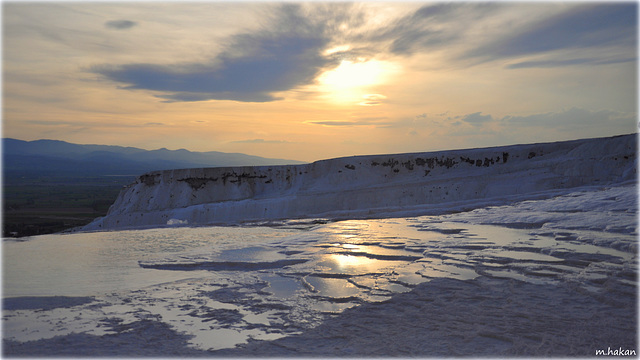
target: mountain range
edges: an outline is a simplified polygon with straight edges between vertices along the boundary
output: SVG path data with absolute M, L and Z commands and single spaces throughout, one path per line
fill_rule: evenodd
M 2 142 L 3 174 L 5 181 L 28 177 L 87 177 L 115 175 L 120 176 L 135 176 L 149 171 L 174 169 L 212 167 L 300 164 L 304 162 L 292 160 L 272 159 L 238 153 L 228 153 L 212 151 L 208 152 L 194 152 L 183 149 L 175 150 L 169 150 L 165 148 L 154 150 L 147 150 L 138 148 L 107 145 L 87 145 L 75 144 L 57 140 L 44 140 L 26 141 L 3 137 Z

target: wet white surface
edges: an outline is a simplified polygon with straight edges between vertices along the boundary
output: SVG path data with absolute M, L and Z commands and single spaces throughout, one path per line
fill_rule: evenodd
M 254 340 L 272 340 L 302 333 L 349 309 L 365 304 L 384 303 L 399 294 L 409 293 L 417 285 L 437 279 L 476 280 L 483 278 L 517 280 L 528 284 L 567 287 L 580 290 L 579 296 L 607 297 L 613 291 L 620 298 L 635 299 L 637 274 L 637 187 L 625 186 L 573 193 L 567 196 L 437 216 L 330 222 L 326 224 L 295 222 L 273 227 L 202 227 L 41 236 L 21 241 L 3 241 L 4 298 L 39 296 L 44 304 L 56 294 L 71 297 L 92 296 L 94 300 L 79 305 L 61 306 L 46 310 L 17 308 L 3 311 L 3 338 L 18 342 L 45 339 L 77 333 L 101 336 L 129 331 L 126 326 L 140 320 L 152 320 L 167 324 L 175 331 L 189 336 L 189 346 L 203 350 L 225 349 Z M 566 304 L 557 311 L 570 311 L 570 304 Z

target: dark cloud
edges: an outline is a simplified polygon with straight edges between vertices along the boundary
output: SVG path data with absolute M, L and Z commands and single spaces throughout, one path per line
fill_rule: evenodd
M 137 25 L 137 22 L 132 21 L 128 20 L 115 20 L 111 21 L 107 21 L 105 24 L 105 27 L 120 30 L 129 29 Z
M 462 121 L 475 125 L 481 125 L 488 122 L 492 121 L 493 119 L 491 115 L 482 115 L 481 112 L 478 112 L 466 115 L 462 118 Z
M 602 132 L 611 134 L 633 132 L 637 122 L 637 114 L 621 112 L 612 110 L 592 110 L 574 107 L 553 112 L 537 113 L 524 116 L 520 115 L 508 115 L 499 117 L 481 112 L 477 112 L 460 116 L 449 116 L 445 119 L 440 119 L 428 116 L 424 118 L 416 116 L 412 118 L 401 118 L 374 123 L 361 122 L 323 122 L 322 125 L 344 126 L 367 125 L 373 124 L 380 128 L 403 128 L 409 131 L 430 132 L 437 131 L 441 133 L 450 135 L 493 134 L 514 134 L 525 135 L 529 133 L 542 133 L 550 129 L 568 134 L 582 132 L 589 128 L 592 133 Z
M 273 24 L 259 32 L 240 34 L 230 38 L 227 49 L 209 62 L 165 65 L 145 64 L 131 64 L 116 66 L 95 66 L 92 71 L 100 74 L 110 80 L 125 84 L 125 89 L 140 89 L 164 92 L 157 96 L 168 101 L 232 100 L 244 102 L 266 102 L 280 99 L 272 93 L 293 89 L 298 86 L 312 83 L 319 73 L 329 67 L 337 65 L 337 60 L 321 56 L 322 51 L 330 42 L 332 33 L 336 31 L 337 25 L 348 13 L 342 5 L 327 6 L 320 9 L 321 15 L 308 16 L 303 13 L 299 4 L 286 4 L 277 8 L 273 17 Z
M 127 84 L 126 89 L 144 89 L 165 92 L 169 94 L 158 96 L 171 101 L 232 100 L 250 102 L 263 102 L 277 100 L 271 93 L 288 90 L 296 86 L 309 83 L 328 62 L 318 55 L 318 51 L 326 42 L 319 38 L 304 38 L 296 36 L 285 37 L 263 38 L 258 37 L 245 39 L 235 45 L 249 48 L 255 47 L 257 51 L 250 56 L 238 57 L 222 54 L 210 64 L 185 64 L 167 65 L 137 64 L 95 67 L 94 71 L 101 74 L 111 80 Z
M 497 118 L 490 115 L 483 115 L 479 112 L 463 116 L 457 121 L 451 124 L 456 126 L 452 133 L 456 135 L 465 134 L 471 134 L 479 130 L 489 133 L 502 134 L 520 134 L 517 136 L 536 133 L 542 133 L 552 128 L 556 133 L 573 134 L 589 130 L 591 135 L 606 134 L 619 134 L 633 132 L 637 123 L 637 114 L 621 112 L 612 110 L 591 110 L 583 108 L 574 107 L 553 112 L 539 113 L 524 116 L 518 115 L 509 115 Z
M 457 38 L 457 34 L 440 30 L 421 29 L 408 29 L 391 44 L 390 51 L 396 54 L 411 54 L 451 42 Z
M 366 23 L 364 13 L 354 4 L 327 3 L 323 4 L 289 4 L 277 5 L 265 19 L 265 26 L 257 32 L 238 34 L 229 38 L 223 51 L 210 61 L 162 65 L 147 63 L 95 66 L 90 70 L 120 84 L 123 88 L 155 91 L 157 97 L 168 102 L 185 102 L 215 100 L 230 100 L 244 102 L 268 102 L 282 99 L 276 93 L 294 89 L 314 82 L 320 73 L 338 65 L 342 60 L 360 56 L 373 57 L 386 52 L 406 56 L 468 44 L 470 24 L 497 14 L 507 5 L 488 3 L 456 3 L 425 5 L 412 13 L 375 30 L 364 27 L 359 30 L 341 31 L 341 25 L 349 24 L 350 30 Z M 633 3 L 615 4 L 590 4 L 574 6 L 556 16 L 528 25 L 517 32 L 490 41 L 458 56 L 450 51 L 452 63 L 465 64 L 513 58 L 536 55 L 535 59 L 521 59 L 505 67 L 509 69 L 558 67 L 576 65 L 599 65 L 635 61 L 637 17 L 637 5 Z M 561 57 L 553 51 L 564 49 L 595 49 L 598 53 L 581 53 L 582 57 L 569 58 L 566 53 Z M 327 47 L 355 43 L 352 49 L 323 56 Z M 127 19 L 107 22 L 107 27 L 122 29 L 136 25 Z M 624 46 L 634 50 L 632 55 L 627 50 L 612 52 L 600 51 L 608 46 Z M 378 105 L 382 99 L 365 99 L 360 105 Z
M 617 124 L 636 124 L 636 114 L 623 113 L 610 110 L 591 111 L 586 109 L 574 107 L 569 109 L 556 112 L 537 114 L 526 116 L 506 116 L 501 120 L 504 125 L 509 126 L 532 127 L 552 127 L 556 129 L 571 129 L 576 130 L 585 126 L 598 125 L 606 126 Z
M 527 61 L 511 64 L 505 67 L 509 69 L 532 68 L 549 68 L 582 65 L 603 65 L 637 61 L 637 57 L 630 57 L 628 58 L 610 59 L 588 58 L 582 58 L 563 60 L 549 60 L 531 61 Z
M 554 112 L 541 113 L 524 116 L 516 116 L 508 115 L 501 118 L 495 118 L 491 115 L 484 115 L 480 112 L 473 113 L 460 117 L 460 125 L 463 122 L 476 126 L 486 125 L 492 123 L 507 128 L 553 128 L 559 130 L 577 130 L 586 126 L 600 125 L 605 127 L 611 125 L 631 124 L 636 123 L 636 114 L 626 113 L 610 110 L 600 110 L 596 111 L 575 107 Z
M 378 30 L 368 34 L 367 40 L 378 44 L 380 50 L 388 51 L 394 54 L 409 56 L 419 53 L 426 53 L 443 49 L 451 50 L 452 61 L 461 64 L 471 64 L 517 57 L 545 54 L 560 50 L 577 49 L 597 49 L 598 55 L 572 59 L 566 57 L 532 61 L 526 61 L 510 65 L 511 69 L 530 67 L 558 67 L 578 64 L 601 65 L 635 60 L 636 47 L 637 37 L 637 3 L 610 3 L 573 5 L 566 10 L 546 19 L 530 23 L 528 18 L 523 17 L 523 23 L 528 24 L 498 37 L 491 37 L 487 42 L 475 32 L 469 32 L 471 25 L 499 16 L 503 10 L 508 10 L 515 5 L 492 3 L 445 3 L 425 5 L 414 12 Z M 631 49 L 612 54 L 604 50 L 613 47 Z M 462 46 L 467 47 L 471 43 L 473 47 L 454 56 L 454 50 Z M 385 49 L 379 45 L 387 44 Z
M 557 50 L 572 49 L 600 48 L 612 46 L 623 46 L 635 49 L 637 38 L 637 3 L 618 3 L 616 4 L 590 4 L 573 7 L 562 13 L 545 20 L 532 24 L 515 33 L 467 52 L 464 57 L 488 61 L 500 58 L 505 58 L 552 52 Z M 549 61 L 547 65 L 554 64 Z
M 413 13 L 399 19 L 389 26 L 373 34 L 370 38 L 375 41 L 391 41 L 388 51 L 400 55 L 410 55 L 417 53 L 429 51 L 449 45 L 461 39 L 466 29 L 462 24 L 485 16 L 493 11 L 497 4 L 447 3 L 431 5 L 426 5 L 420 8 Z

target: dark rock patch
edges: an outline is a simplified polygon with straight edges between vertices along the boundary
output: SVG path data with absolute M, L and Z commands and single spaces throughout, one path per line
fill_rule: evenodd
M 193 190 L 197 190 L 201 188 L 205 187 L 208 182 L 215 182 L 219 179 L 210 177 L 208 178 L 191 178 L 179 179 L 176 181 L 186 182 Z

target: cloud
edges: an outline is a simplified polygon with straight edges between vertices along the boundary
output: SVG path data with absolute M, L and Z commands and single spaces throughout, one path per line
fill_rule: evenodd
M 531 61 L 527 61 L 511 64 L 505 67 L 509 69 L 532 68 L 550 68 L 570 66 L 581 65 L 601 65 L 631 62 L 637 61 L 637 57 L 630 57 L 628 58 L 610 59 L 588 58 L 580 58 L 564 60 L 549 60 Z
M 158 97 L 173 101 L 234 100 L 244 102 L 264 102 L 278 100 L 270 93 L 287 90 L 311 82 L 322 68 L 329 64 L 326 60 L 316 55 L 316 50 L 326 44 L 322 39 L 292 35 L 288 37 L 263 38 L 257 37 L 238 39 L 235 45 L 248 49 L 254 46 L 257 51 L 249 56 L 235 57 L 228 54 L 222 54 L 213 62 L 206 64 L 185 64 L 169 65 L 135 64 L 119 66 L 107 66 L 95 67 L 94 71 L 113 81 L 128 84 L 125 89 L 141 89 L 159 91 L 168 93 Z
M 370 40 L 376 42 L 390 42 L 388 51 L 397 55 L 411 55 L 449 46 L 453 43 L 462 40 L 467 27 L 462 25 L 483 17 L 489 14 L 499 5 L 487 3 L 483 4 L 473 3 L 442 3 L 426 5 L 407 15 L 398 19 L 389 26 L 380 29 L 370 35 Z
M 114 20 L 112 21 L 108 21 L 105 23 L 105 27 L 118 30 L 122 30 L 129 29 L 137 25 L 137 22 L 132 21 L 128 20 Z
M 540 113 L 523 116 L 519 115 L 507 115 L 500 118 L 496 118 L 491 115 L 482 115 L 482 111 L 458 117 L 461 124 L 466 123 L 475 127 L 492 125 L 506 129 L 538 128 L 551 128 L 557 130 L 571 130 L 575 131 L 580 130 L 586 127 L 599 127 L 616 126 L 636 123 L 637 114 L 620 112 L 611 110 L 599 110 L 595 111 L 577 107 L 573 107 L 568 109 L 564 109 L 554 112 Z
M 537 114 L 526 116 L 506 116 L 501 120 L 505 126 L 534 127 L 548 127 L 556 129 L 576 129 L 594 125 L 599 125 L 606 126 L 615 124 L 616 125 L 636 123 L 637 115 L 610 110 L 606 110 L 592 111 L 585 109 L 575 107 L 561 111 Z
M 441 19 L 445 19 L 450 17 L 459 10 L 459 6 L 454 4 L 437 4 L 422 7 L 412 14 L 403 19 L 399 20 L 395 28 L 391 29 L 388 34 L 397 37 L 393 41 L 390 48 L 391 52 L 397 54 L 410 54 L 414 52 L 418 49 L 428 48 L 450 42 L 456 38 L 458 33 L 441 29 L 437 26 Z
M 373 28 L 367 24 L 367 13 L 353 4 L 296 4 L 290 3 L 271 8 L 259 30 L 229 36 L 223 51 L 207 61 L 171 64 L 133 63 L 118 65 L 107 64 L 91 67 L 91 71 L 120 84 L 123 89 L 153 91 L 155 96 L 166 102 L 193 102 L 213 100 L 229 100 L 243 102 L 270 102 L 283 99 L 283 92 L 297 89 L 313 83 L 319 74 L 338 65 L 342 60 L 360 56 L 371 57 L 393 54 L 405 56 L 442 50 L 460 64 L 470 59 L 477 62 L 544 54 L 563 49 L 589 49 L 617 45 L 633 47 L 633 55 L 627 51 L 590 53 L 576 58 L 552 56 L 546 58 L 524 59 L 506 66 L 509 69 L 558 67 L 576 65 L 599 65 L 635 61 L 636 17 L 637 4 L 592 4 L 573 6 L 560 14 L 522 26 L 518 31 L 496 36 L 494 32 L 482 39 L 477 38 L 478 30 L 484 23 L 501 25 L 500 14 L 505 11 L 514 11 L 517 7 L 488 3 L 456 3 L 425 5 L 410 13 Z M 118 29 L 129 28 L 137 24 L 129 20 L 114 20 L 106 23 L 107 27 Z M 364 106 L 380 105 L 383 98 L 370 97 L 358 104 Z M 465 52 L 460 48 L 470 43 L 481 45 Z
M 374 54 L 388 53 L 406 57 L 422 54 L 438 54 L 447 60 L 446 66 L 458 66 L 467 67 L 491 61 L 517 59 L 515 63 L 504 66 L 508 69 L 539 68 L 552 68 L 585 65 L 594 66 L 637 61 L 637 3 L 606 3 L 557 5 L 521 5 L 494 3 L 442 3 L 425 5 L 380 27 L 362 33 L 358 39 L 362 45 L 359 51 Z
M 491 121 L 494 119 L 491 115 L 481 115 L 481 112 L 477 112 L 475 113 L 469 114 L 462 117 L 462 121 L 478 126 Z
M 635 49 L 637 38 L 637 3 L 619 3 L 617 4 L 590 4 L 573 7 L 559 14 L 525 27 L 519 31 L 478 47 L 467 52 L 463 57 L 489 61 L 497 59 L 531 55 L 569 49 L 576 49 L 599 48 L 614 46 L 623 46 Z M 547 61 L 546 66 L 554 64 Z
M 254 139 L 246 139 L 248 140 L 244 140 L 232 141 L 232 143 L 253 144 L 276 144 L 291 143 L 288 141 L 278 140 L 274 140 Z
M 158 122 L 137 123 L 125 122 L 101 122 L 97 123 L 92 121 L 68 120 L 25 120 L 24 123 L 32 125 L 55 127 L 80 127 L 89 129 L 98 127 L 103 128 L 137 128 L 151 126 L 165 126 L 166 124 Z
M 367 38 L 370 47 L 397 55 L 406 56 L 443 50 L 453 64 L 466 66 L 483 62 L 536 55 L 555 55 L 547 59 L 526 60 L 508 66 L 509 69 L 532 67 L 559 67 L 579 64 L 599 65 L 635 61 L 637 34 L 637 3 L 610 3 L 569 5 L 567 9 L 549 16 L 548 5 L 530 7 L 531 11 L 522 15 L 523 8 L 512 4 L 486 3 L 445 3 L 425 5 L 385 26 L 369 32 Z M 590 50 L 587 56 L 574 58 L 558 56 L 557 52 L 567 50 Z M 511 24 L 515 21 L 520 21 L 516 28 Z
M 492 134 L 497 136 L 495 139 L 498 143 L 507 138 L 521 138 L 525 139 L 533 134 L 543 136 L 548 133 L 569 135 L 580 134 L 584 137 L 630 133 L 636 131 L 637 119 L 637 114 L 610 110 L 592 110 L 575 107 L 557 111 L 524 115 L 512 115 L 498 116 L 476 112 L 469 114 L 443 117 L 407 117 L 375 123 L 376 127 L 387 129 L 403 129 L 412 135 L 420 135 L 429 134 L 436 137 L 443 138 L 450 136 L 485 135 Z M 328 123 L 329 126 L 352 126 L 372 123 L 357 123 L 356 121 L 336 124 Z
M 311 124 L 329 126 L 349 126 L 366 125 L 370 125 L 368 124 L 363 124 L 356 121 L 312 121 Z
M 389 123 L 387 117 L 370 117 L 366 118 L 360 118 L 353 120 L 337 120 L 315 121 L 310 121 L 306 123 L 317 125 L 330 126 L 359 126 L 374 125 L 379 127 L 388 125 Z
M 387 98 L 386 96 L 379 94 L 366 94 L 361 97 L 365 100 L 357 104 L 363 106 L 376 106 L 382 104 L 382 101 Z
M 319 73 L 327 68 L 338 65 L 336 59 L 322 56 L 322 50 L 326 48 L 335 29 L 335 21 L 341 21 L 341 8 L 325 7 L 319 16 L 309 16 L 304 14 L 300 4 L 284 4 L 275 9 L 271 22 L 271 26 L 254 33 L 245 33 L 232 36 L 229 40 L 227 48 L 215 58 L 207 62 L 163 65 L 143 63 L 135 64 L 94 66 L 91 70 L 112 81 L 126 84 L 123 88 L 157 91 L 163 93 L 156 96 L 170 102 L 178 101 L 182 102 L 214 100 L 231 100 L 243 102 L 267 102 L 282 99 L 273 94 L 312 83 Z

